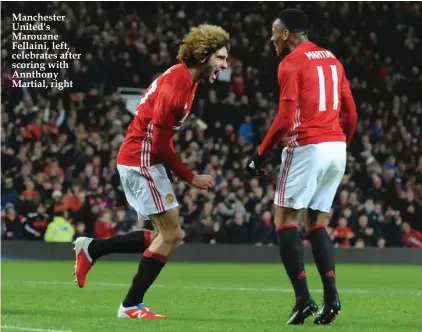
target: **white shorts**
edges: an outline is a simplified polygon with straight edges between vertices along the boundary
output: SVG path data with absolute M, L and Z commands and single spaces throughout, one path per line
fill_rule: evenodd
M 139 220 L 148 220 L 150 215 L 158 214 L 179 206 L 170 181 L 163 165 L 159 164 L 147 167 L 140 167 L 117 165 L 118 170 L 125 195 L 128 202 L 137 213 Z
M 278 206 L 296 209 L 311 209 L 326 212 L 330 211 L 335 195 L 344 175 L 347 160 L 346 149 L 346 144 L 343 142 L 325 142 L 323 143 L 306 145 L 304 146 L 285 148 L 282 153 L 282 162 L 277 184 L 274 202 Z

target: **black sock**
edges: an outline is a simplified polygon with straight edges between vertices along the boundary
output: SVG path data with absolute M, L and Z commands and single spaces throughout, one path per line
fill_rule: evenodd
M 131 307 L 143 302 L 143 298 L 146 292 L 155 280 L 166 263 L 167 257 L 151 252 L 148 249 L 146 249 L 138 267 L 138 271 L 134 277 L 132 283 L 131 287 L 123 303 L 123 307 Z
M 124 235 L 120 235 L 116 236 L 106 239 L 95 239 L 89 244 L 88 251 L 92 259 L 95 260 L 105 255 L 113 253 L 142 253 L 150 245 L 151 241 L 151 231 L 147 230 L 140 231 L 136 231 L 128 233 Z
M 322 280 L 324 291 L 324 300 L 330 301 L 337 294 L 335 275 L 335 268 L 334 247 L 332 242 L 324 226 L 317 226 L 308 232 L 308 238 L 312 245 L 312 251 L 314 258 L 316 264 L 320 275 Z
M 310 294 L 308 289 L 306 276 L 303 259 L 303 245 L 297 225 L 285 225 L 277 228 L 278 239 L 279 237 L 280 254 L 283 264 L 293 286 L 295 292 L 296 300 L 309 298 Z

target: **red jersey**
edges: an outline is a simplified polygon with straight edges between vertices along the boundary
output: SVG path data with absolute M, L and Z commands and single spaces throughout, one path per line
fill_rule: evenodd
M 414 230 L 410 230 L 409 232 L 403 234 L 402 239 L 402 244 L 407 247 L 416 248 L 422 248 L 422 233 L 418 231 Z
M 153 82 L 144 93 L 136 110 L 135 116 L 130 125 L 124 141 L 122 144 L 117 157 L 117 164 L 128 166 L 138 166 L 147 167 L 156 164 L 163 164 L 171 169 L 184 180 L 189 181 L 194 175 L 182 164 L 175 154 L 172 143 L 172 138 L 182 126 L 190 111 L 197 87 L 194 83 L 186 64 L 179 64 L 170 68 Z M 155 133 L 159 128 L 166 131 L 170 143 L 171 151 L 153 148 L 158 145 L 167 144 L 169 142 L 158 142 Z
M 95 232 L 96 238 L 101 239 L 106 239 L 116 235 L 116 231 L 113 224 L 111 223 L 105 222 L 101 220 L 98 220 L 95 224 L 94 229 L 95 227 Z
M 345 228 L 338 226 L 335 228 L 334 235 L 334 240 L 339 239 L 344 240 L 340 242 L 339 243 L 339 247 L 350 247 L 350 243 L 348 237 L 353 234 L 352 230 L 348 227 L 343 227 Z
M 297 46 L 280 64 L 278 70 L 278 78 L 280 91 L 279 104 L 279 111 L 259 150 L 260 155 L 264 155 L 287 134 L 289 147 L 333 141 L 350 141 L 356 126 L 357 118 L 356 109 L 343 66 L 331 52 L 319 47 L 311 42 L 305 42 Z M 340 124 L 339 115 L 342 110 L 342 116 L 347 118 L 345 124 Z

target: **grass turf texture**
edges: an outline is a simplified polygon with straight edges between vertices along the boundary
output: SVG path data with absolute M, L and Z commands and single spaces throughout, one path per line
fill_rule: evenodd
M 77 332 L 100 331 L 208 331 L 304 331 L 320 331 L 325 328 L 334 331 L 422 331 L 422 267 L 413 266 L 361 265 L 337 265 L 337 278 L 343 305 L 341 314 L 331 327 L 314 326 L 310 318 L 303 326 L 285 326 L 294 301 L 289 281 L 281 264 L 191 264 L 169 263 L 145 297 L 146 304 L 153 310 L 169 317 L 169 321 L 119 320 L 116 316 L 118 307 L 125 295 L 137 266 L 137 262 L 115 262 L 99 261 L 90 272 L 84 289 L 79 289 L 72 281 L 73 262 L 5 261 L 2 265 L 2 331 L 70 331 Z M 308 282 L 314 298 L 319 305 L 322 297 L 320 280 L 316 268 L 310 264 L 307 268 Z

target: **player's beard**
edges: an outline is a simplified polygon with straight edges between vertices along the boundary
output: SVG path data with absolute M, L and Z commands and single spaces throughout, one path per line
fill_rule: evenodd
M 284 59 L 290 52 L 288 45 L 284 43 L 280 43 L 275 46 L 277 50 L 276 51 L 277 55 L 280 59 Z

